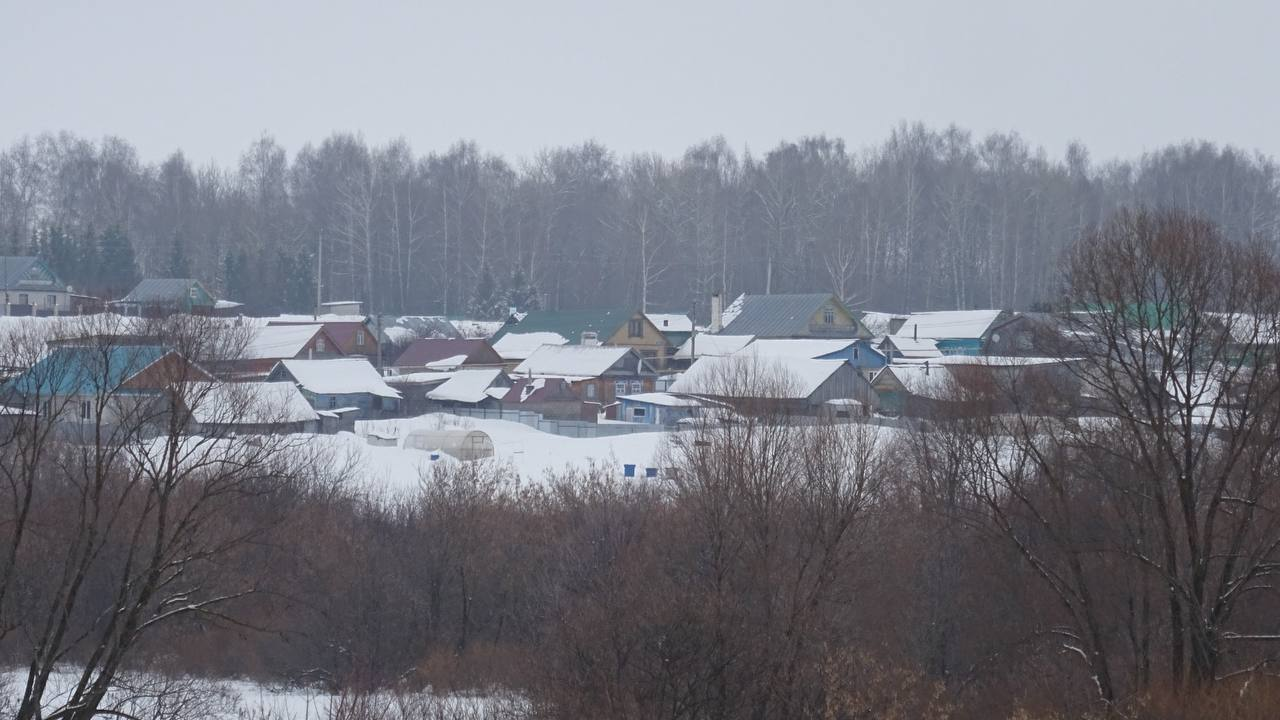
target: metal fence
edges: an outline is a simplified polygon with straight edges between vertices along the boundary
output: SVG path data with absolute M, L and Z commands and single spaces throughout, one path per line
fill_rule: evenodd
M 644 432 L 661 432 L 667 429 L 659 425 L 635 424 L 601 424 L 579 420 L 568 420 L 548 419 L 537 413 L 526 411 L 477 408 L 452 408 L 446 413 L 471 418 L 501 420 L 519 423 L 544 432 L 567 437 L 586 438 L 609 437 Z

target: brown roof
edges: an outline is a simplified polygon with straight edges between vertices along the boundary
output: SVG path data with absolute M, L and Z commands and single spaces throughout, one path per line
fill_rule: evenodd
M 466 356 L 465 365 L 501 365 L 503 360 L 484 339 L 419 339 L 408 346 L 394 363 L 396 367 L 418 367 L 456 356 Z
M 502 399 L 503 403 L 534 403 L 553 400 L 574 400 L 578 399 L 568 382 L 561 378 L 513 378 L 512 387 Z M 526 393 L 526 386 L 534 388 Z
M 304 319 L 296 320 L 279 320 L 275 319 L 268 321 L 268 325 L 303 325 L 318 324 L 323 326 L 324 330 L 345 354 L 373 355 L 377 353 L 378 344 L 373 332 L 362 318 L 356 317 L 349 321 L 345 320 L 337 321 L 316 320 L 308 321 Z M 361 332 L 365 334 L 364 344 L 357 344 L 356 339 L 357 332 Z

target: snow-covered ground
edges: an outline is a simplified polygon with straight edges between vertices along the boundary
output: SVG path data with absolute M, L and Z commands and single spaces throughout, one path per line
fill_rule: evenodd
M 495 461 L 510 464 L 526 482 L 539 482 L 550 472 L 587 468 L 593 465 L 614 468 L 620 473 L 624 464 L 636 464 L 638 474 L 643 475 L 643 468 L 654 466 L 655 456 L 669 435 L 663 432 L 648 432 L 600 438 L 571 438 L 542 432 L 522 424 L 508 421 L 470 418 L 438 413 L 411 418 L 362 422 L 357 425 L 357 434 L 345 433 L 329 436 L 315 436 L 315 442 L 326 444 L 338 457 L 351 459 L 362 475 L 361 480 L 373 491 L 398 492 L 417 488 L 422 473 L 438 462 L 451 462 L 449 456 L 441 455 L 439 460 L 431 461 L 431 452 L 404 447 L 404 438 L 411 430 L 471 429 L 484 431 L 494 443 Z M 370 446 L 365 437 L 370 433 L 397 438 L 395 446 Z
M 385 692 L 362 696 L 337 696 L 315 689 L 274 687 L 246 681 L 231 680 L 227 681 L 163 676 L 147 673 L 128 676 L 108 696 L 102 707 L 129 717 L 180 717 L 185 720 L 330 720 L 350 715 L 357 705 L 368 710 L 367 716 L 389 719 L 425 717 L 466 720 L 486 718 L 515 718 L 522 715 L 528 703 L 517 696 L 504 693 L 488 695 L 434 695 L 427 691 L 396 694 Z M 54 673 L 44 695 L 44 712 L 52 712 L 64 705 L 78 676 L 70 669 Z M 0 712 L 15 710 L 26 678 L 25 670 L 12 669 L 0 673 Z

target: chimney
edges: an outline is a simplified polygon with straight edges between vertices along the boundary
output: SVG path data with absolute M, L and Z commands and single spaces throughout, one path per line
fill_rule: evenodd
M 580 345 L 585 346 L 597 346 L 600 344 L 597 333 L 593 331 L 582 331 L 580 338 Z
M 719 333 L 722 329 L 722 319 L 723 311 L 721 294 L 717 291 L 711 295 L 711 319 L 709 332 L 713 334 Z
M 888 330 L 888 335 L 897 335 L 900 329 L 902 328 L 906 321 L 906 317 L 892 317 L 889 319 Z
M 913 340 L 918 340 L 918 323 L 914 324 L 913 325 L 913 337 L 912 335 Z

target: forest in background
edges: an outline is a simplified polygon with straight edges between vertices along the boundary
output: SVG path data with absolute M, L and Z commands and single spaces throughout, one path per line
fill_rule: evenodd
M 977 137 L 961 129 L 903 124 L 882 141 L 853 151 L 842 140 L 820 136 L 785 142 L 763 153 L 734 150 L 722 137 L 701 142 L 676 159 L 650 154 L 620 156 L 596 142 L 550 149 L 520 162 L 485 152 L 474 142 L 459 142 L 446 151 L 420 154 L 402 140 L 373 146 L 357 135 L 339 133 L 292 153 L 267 134 L 250 144 L 235 167 L 193 165 L 179 150 L 159 163 L 147 162 L 125 138 L 88 139 L 65 133 L 21 139 L 0 152 L 0 254 L 39 253 L 80 292 L 121 297 L 139 277 L 194 276 L 222 297 L 247 303 L 247 312 L 310 311 L 316 296 L 316 266 L 321 264 L 324 300 L 360 299 L 372 312 L 493 315 L 495 302 L 476 296 L 531 284 L 541 302 L 552 309 L 615 306 L 690 312 L 705 319 L 709 293 L 833 291 L 856 306 L 897 311 L 981 307 L 1025 309 L 1053 301 L 1059 257 L 1072 241 L 1119 207 L 1139 205 L 1190 209 L 1216 224 L 1226 236 L 1280 243 L 1280 184 L 1273 158 L 1198 141 L 1151 151 L 1134 160 L 1095 162 L 1083 145 L 1070 145 L 1059 159 L 1012 133 Z

